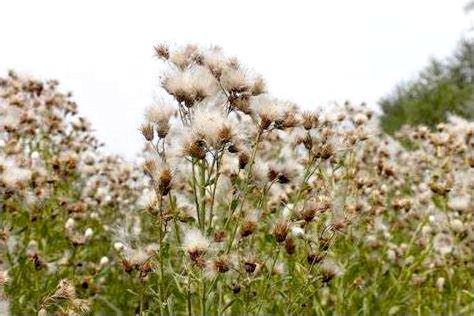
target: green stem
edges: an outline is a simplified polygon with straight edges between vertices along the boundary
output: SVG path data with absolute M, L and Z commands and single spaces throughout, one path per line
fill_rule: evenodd
M 219 152 L 217 152 L 216 165 L 215 177 L 213 185 L 214 185 L 213 188 L 211 198 L 210 210 L 209 219 L 209 228 L 212 228 L 212 223 L 214 211 L 215 198 L 218 182 L 220 175 L 220 163 L 222 159 L 223 155 L 223 151 L 219 156 Z
M 164 263 L 163 244 L 164 234 L 162 222 L 163 218 L 162 216 L 163 210 L 163 197 L 160 193 L 159 204 L 159 258 L 160 280 L 159 278 L 160 285 L 159 283 L 160 303 L 159 301 L 160 307 L 160 315 L 164 315 L 163 305 L 164 299 Z
M 205 316 L 206 314 L 206 285 L 204 275 L 203 277 L 201 273 L 202 285 L 202 289 L 201 306 L 201 311 L 202 316 Z
M 195 161 L 193 157 L 192 166 L 192 184 L 193 194 L 195 202 L 197 219 L 199 228 L 201 228 L 201 223 L 200 206 L 198 198 L 197 190 L 196 185 L 197 187 L 197 182 L 195 168 L 196 161 Z
M 206 183 L 205 170 L 205 166 L 203 162 L 202 161 L 199 165 L 199 182 L 200 180 L 199 187 L 200 211 L 201 223 L 200 228 L 203 233 L 204 233 L 205 228 L 206 214 L 206 208 L 205 210 L 206 204 L 205 200 L 206 190 Z

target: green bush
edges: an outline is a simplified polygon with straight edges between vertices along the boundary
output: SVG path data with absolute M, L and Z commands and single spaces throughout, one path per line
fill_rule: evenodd
M 432 127 L 446 120 L 449 113 L 469 119 L 474 118 L 474 49 L 472 40 L 465 40 L 460 43 L 453 57 L 445 61 L 434 60 L 413 80 L 399 84 L 391 94 L 381 99 L 379 103 L 383 111 L 380 123 L 385 132 L 392 134 L 405 124 L 412 125 L 424 125 Z

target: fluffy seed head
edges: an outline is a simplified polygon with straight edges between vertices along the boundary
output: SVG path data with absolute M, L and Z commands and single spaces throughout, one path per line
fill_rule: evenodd
M 184 249 L 190 254 L 201 254 L 205 253 L 208 249 L 209 247 L 209 243 L 208 241 L 198 229 L 193 228 L 185 232 L 183 244 Z

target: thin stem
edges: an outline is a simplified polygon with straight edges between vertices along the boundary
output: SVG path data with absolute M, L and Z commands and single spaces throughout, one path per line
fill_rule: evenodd
M 197 184 L 195 168 L 195 166 L 196 162 L 193 157 L 192 164 L 192 185 L 194 200 L 195 200 L 196 212 L 198 223 L 198 225 L 201 229 L 201 221 L 200 210 L 200 206 L 197 193 L 197 187 L 196 189 Z
M 198 187 L 199 189 L 200 207 L 200 211 L 199 209 L 201 221 L 200 229 L 204 232 L 205 227 L 206 215 L 206 203 L 205 199 L 206 191 L 206 182 L 205 171 L 205 167 L 203 162 L 199 163 L 199 180 L 200 182 Z
M 164 296 L 164 263 L 163 244 L 164 234 L 162 222 L 163 218 L 163 197 L 160 193 L 159 204 L 159 258 L 160 280 L 159 278 L 160 285 L 159 283 L 160 303 L 160 315 L 164 314 L 163 308 Z
M 187 308 L 188 316 L 192 316 L 192 299 L 191 294 L 188 286 L 187 293 Z
M 220 155 L 219 156 L 219 152 L 217 152 L 215 160 L 216 160 L 216 168 L 214 181 L 214 185 L 212 190 L 210 207 L 209 222 L 209 228 L 212 228 L 212 224 L 214 211 L 215 198 L 217 187 L 218 182 L 220 175 L 220 166 L 222 158 L 224 154 L 222 151 Z
M 201 306 L 201 312 L 202 316 L 205 316 L 206 314 L 206 284 L 204 276 L 201 273 L 202 285 L 202 289 Z

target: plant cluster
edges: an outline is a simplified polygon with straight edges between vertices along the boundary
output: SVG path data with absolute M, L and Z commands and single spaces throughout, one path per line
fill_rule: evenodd
M 0 81 L 0 313 L 81 314 L 91 313 L 180 315 L 373 313 L 392 314 L 469 313 L 473 311 L 474 181 L 474 124 L 455 117 L 431 130 L 425 127 L 406 127 L 391 138 L 380 131 L 377 118 L 367 106 L 339 105 L 332 108 L 303 111 L 295 104 L 270 97 L 263 79 L 215 46 L 207 49 L 191 45 L 174 49 L 158 44 L 154 53 L 166 66 L 161 75 L 162 98 L 145 110 L 144 121 L 138 128 L 144 140 L 144 150 L 133 163 L 104 153 L 85 118 L 80 118 L 69 94 L 58 93 L 54 80 L 46 83 L 12 74 Z

